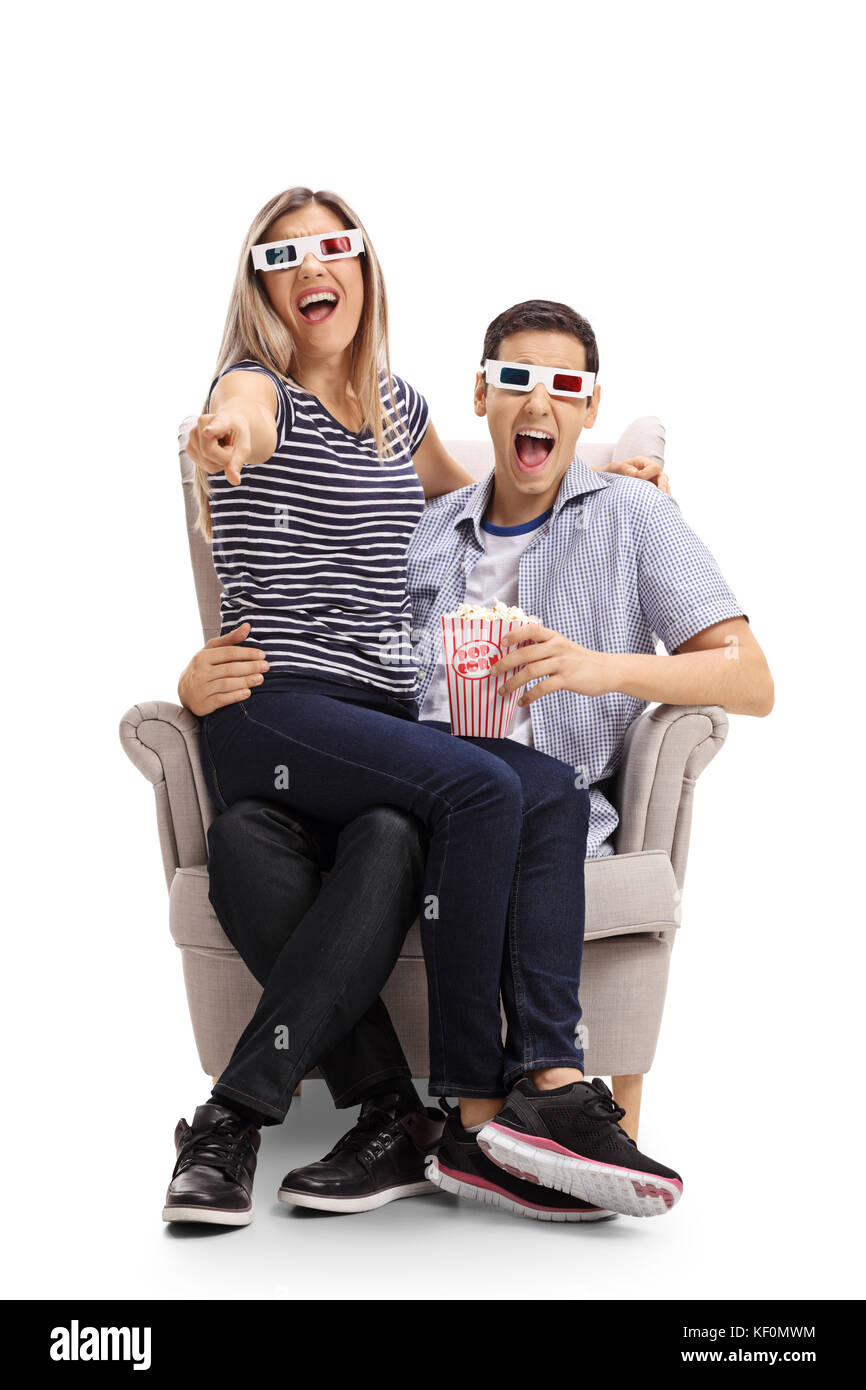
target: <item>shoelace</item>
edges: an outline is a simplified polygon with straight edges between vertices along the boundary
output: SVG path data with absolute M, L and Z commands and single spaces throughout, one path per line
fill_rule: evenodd
M 335 1157 L 342 1153 L 356 1152 L 360 1158 L 374 1158 L 381 1155 L 394 1141 L 396 1127 L 400 1122 L 394 1119 L 384 1123 L 384 1113 L 374 1111 L 356 1123 L 354 1127 L 340 1138 L 329 1153 L 325 1157 L 325 1161 Z
M 622 1130 L 619 1123 L 625 1116 L 626 1110 L 617 1104 L 607 1087 L 602 1083 L 591 1083 L 597 1093 L 596 1097 L 588 1099 L 584 1109 L 592 1118 L 614 1123 L 619 1131 L 621 1136 L 629 1142 L 632 1146 L 636 1147 L 635 1141 Z
M 217 1168 L 224 1171 L 233 1179 L 237 1180 L 250 1141 L 245 1129 L 238 1131 L 235 1121 L 224 1119 L 203 1133 L 192 1131 L 181 1144 L 174 1172 L 175 1177 L 194 1163 Z

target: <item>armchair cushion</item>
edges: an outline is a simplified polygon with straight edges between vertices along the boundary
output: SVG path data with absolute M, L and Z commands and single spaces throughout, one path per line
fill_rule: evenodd
M 585 868 L 586 914 L 585 939 L 592 940 L 622 935 L 669 932 L 679 924 L 679 891 L 669 856 L 662 849 L 624 854 L 587 860 Z
M 678 921 L 678 890 L 669 858 L 662 850 L 586 861 L 586 939 L 590 940 L 628 934 L 660 933 L 674 930 Z M 233 954 L 233 948 L 225 936 L 208 898 L 208 881 L 206 864 L 179 868 L 170 886 L 170 929 L 176 944 L 181 948 L 213 954 Z M 419 924 L 415 922 L 410 929 L 400 956 L 404 959 L 422 959 Z

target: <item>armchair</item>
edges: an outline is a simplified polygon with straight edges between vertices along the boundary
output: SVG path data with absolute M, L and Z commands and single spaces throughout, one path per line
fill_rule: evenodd
M 727 718 L 720 708 L 660 706 L 649 707 L 630 727 L 611 798 L 620 813 L 614 855 L 586 861 L 586 941 L 581 985 L 587 1072 L 612 1077 L 615 1097 L 628 1110 L 627 1128 L 636 1133 L 643 1076 L 652 1064 L 662 1016 L 672 945 L 680 924 L 680 901 L 686 868 L 695 780 L 726 740 Z M 169 905 L 170 931 L 181 955 L 195 1042 L 203 1070 L 214 1077 L 221 1072 L 257 1003 L 260 988 L 224 935 L 208 899 L 206 831 L 216 813 L 206 788 L 200 764 L 198 720 L 189 712 L 170 702 L 152 701 L 133 706 L 120 721 L 120 738 L 126 753 L 153 786 Z M 409 931 L 403 950 L 383 993 L 414 1075 L 428 1075 L 426 981 L 417 922 Z M 196 507 L 192 487 L 193 467 L 184 450 L 192 419 L 179 427 L 180 457 L 191 559 L 205 641 L 219 633 L 219 586 L 205 538 L 195 529 Z M 662 459 L 665 432 L 655 416 L 637 419 L 615 444 L 580 444 L 583 459 L 595 466 L 639 453 Z M 491 467 L 490 445 L 476 442 L 448 444 L 449 452 L 478 478 Z

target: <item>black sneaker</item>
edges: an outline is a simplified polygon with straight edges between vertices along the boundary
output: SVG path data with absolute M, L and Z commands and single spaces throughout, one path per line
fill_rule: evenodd
M 323 1159 L 288 1172 L 277 1195 L 282 1202 L 326 1211 L 352 1213 L 371 1210 L 402 1198 L 436 1194 L 436 1188 L 425 1178 L 425 1156 L 439 1143 L 444 1120 L 437 1110 L 417 1108 L 417 1099 L 409 1100 L 398 1092 L 371 1097 L 363 1104 L 356 1124 Z
M 181 1117 L 175 1131 L 177 1159 L 162 1215 L 165 1222 L 183 1221 L 238 1226 L 250 1224 L 253 1215 L 252 1188 L 261 1136 L 257 1127 L 246 1123 L 230 1110 L 212 1102 L 198 1106 L 191 1126 Z
M 562 1222 L 592 1221 L 611 1216 L 613 1213 L 561 1192 L 541 1189 L 537 1182 L 528 1181 L 490 1162 L 477 1143 L 478 1136 L 463 1129 L 460 1124 L 458 1111 L 450 1111 L 440 1145 L 436 1153 L 428 1158 L 427 1177 L 444 1190 L 536 1220 Z
M 625 1115 L 601 1079 L 580 1082 L 547 1091 L 538 1091 L 530 1078 L 522 1078 L 512 1089 L 501 1112 L 479 1132 L 478 1144 L 498 1167 L 547 1188 L 569 1193 L 619 1212 L 639 1217 L 663 1214 L 673 1207 L 682 1194 L 683 1184 L 677 1173 L 642 1154 L 617 1122 Z

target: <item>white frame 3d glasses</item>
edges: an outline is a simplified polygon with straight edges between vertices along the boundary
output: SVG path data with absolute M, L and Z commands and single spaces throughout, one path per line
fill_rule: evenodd
M 364 254 L 363 234 L 359 228 L 349 228 L 336 232 L 259 244 L 250 248 L 254 269 L 268 271 L 299 266 L 310 251 L 321 262 L 348 258 Z
M 487 384 L 511 391 L 529 392 L 539 383 L 543 384 L 550 395 L 575 399 L 592 396 L 595 383 L 595 373 L 562 367 L 547 367 L 534 364 L 520 363 L 489 359 L 484 362 L 484 377 Z

